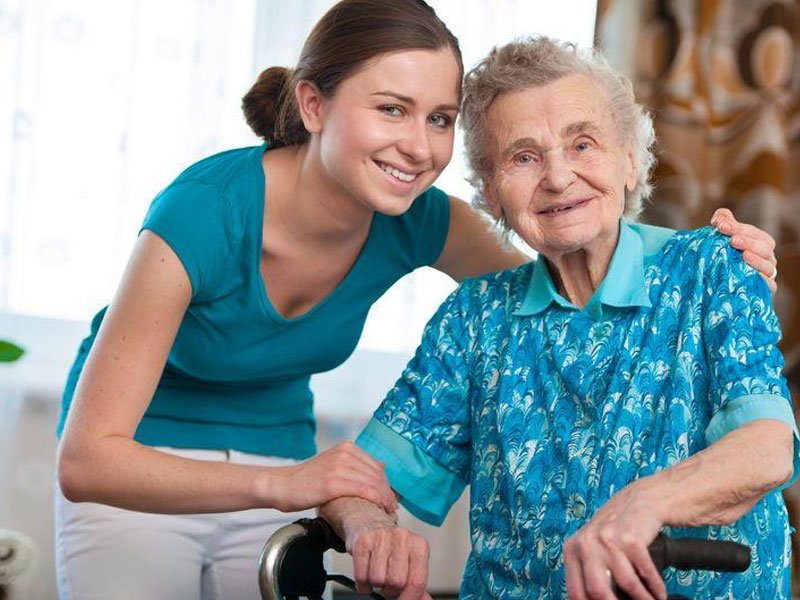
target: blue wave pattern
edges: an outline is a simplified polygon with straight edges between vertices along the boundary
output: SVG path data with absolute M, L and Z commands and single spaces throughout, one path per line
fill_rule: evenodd
M 642 263 L 646 305 L 579 310 L 565 301 L 553 303 L 536 314 L 520 311 L 534 268 L 533 264 L 464 282 L 442 306 L 427 327 L 420 348 L 374 417 L 471 487 L 470 514 L 472 549 L 465 568 L 461 598 L 566 598 L 562 546 L 614 493 L 630 482 L 675 464 L 710 445 L 708 428 L 732 400 L 790 403 L 788 389 L 780 373 L 784 362 L 777 348 L 780 331 L 766 283 L 714 229 L 674 233 Z M 779 490 L 771 492 L 735 524 L 680 531 L 673 529 L 670 534 L 739 541 L 753 546 L 753 566 L 744 574 L 666 571 L 667 590 L 696 598 L 789 599 L 790 546 L 787 513 Z M 647 226 L 637 226 L 640 235 L 647 235 Z

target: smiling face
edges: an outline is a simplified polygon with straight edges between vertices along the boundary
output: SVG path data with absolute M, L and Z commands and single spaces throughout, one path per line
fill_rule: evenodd
M 618 223 L 624 209 L 625 190 L 635 187 L 636 177 L 631 150 L 620 138 L 606 95 L 589 77 L 580 74 L 561 78 L 549 84 L 501 94 L 492 103 L 486 117 L 493 171 L 487 179 L 486 199 L 495 216 L 505 218 L 508 225 L 532 247 L 547 257 L 552 258 L 583 249 L 591 251 L 615 247 Z
M 322 101 L 318 132 L 312 132 L 317 138 L 321 160 L 326 173 L 347 195 L 366 208 L 391 215 L 401 214 L 408 209 L 412 201 L 432 184 L 449 162 L 453 149 L 454 125 L 458 109 L 460 85 L 460 72 L 458 63 L 451 49 L 402 51 L 380 55 L 340 84 L 331 98 Z

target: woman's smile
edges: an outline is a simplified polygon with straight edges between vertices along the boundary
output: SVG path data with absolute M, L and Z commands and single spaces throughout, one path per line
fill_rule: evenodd
M 537 215 L 545 217 L 558 217 L 573 213 L 586 206 L 594 199 L 590 197 L 588 198 L 574 199 L 563 202 L 557 203 L 541 210 L 537 211 Z
M 391 175 L 392 177 L 404 182 L 411 182 L 415 180 L 419 174 L 419 173 L 404 171 L 387 163 L 385 163 L 378 161 L 374 162 L 386 173 Z

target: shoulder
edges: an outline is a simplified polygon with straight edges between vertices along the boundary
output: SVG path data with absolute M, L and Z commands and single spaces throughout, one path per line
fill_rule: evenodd
M 253 217 L 252 212 L 259 207 L 257 200 L 263 199 L 263 173 L 260 168 L 263 147 L 250 147 L 225 151 L 203 159 L 191 165 L 156 196 L 148 212 L 145 222 L 150 223 L 160 215 L 167 215 L 170 220 L 186 219 L 188 223 L 206 224 L 208 228 L 215 229 L 215 222 L 223 227 L 229 239 L 238 239 L 245 222 Z
M 519 307 L 525 295 L 533 263 L 529 263 L 518 267 L 462 281 L 443 303 L 428 323 L 425 339 L 439 345 L 444 338 L 457 340 L 457 345 L 473 352 L 482 346 L 486 341 L 506 330 L 512 321 L 511 317 Z
M 253 177 L 242 177 L 246 175 L 257 174 L 254 165 L 260 165 L 264 149 L 263 145 L 228 150 L 210 156 L 193 163 L 178 175 L 173 184 L 180 184 L 195 185 L 199 187 L 213 187 L 224 194 L 230 187 L 252 182 Z
M 504 319 L 519 308 L 524 298 L 531 275 L 534 262 L 530 262 L 520 266 L 464 280 L 458 287 L 454 294 L 458 301 L 459 307 L 467 314 L 482 318 L 492 315 Z
M 723 268 L 734 274 L 741 276 L 755 271 L 744 263 L 741 251 L 732 247 L 729 238 L 712 227 L 708 226 L 699 229 L 680 231 L 676 232 L 674 239 L 669 251 L 673 255 L 681 258 L 680 262 L 685 265 L 690 262 L 696 265 L 698 271 L 705 271 Z
M 731 294 L 748 296 L 752 299 L 758 297 L 767 302 L 771 301 L 768 287 L 759 273 L 745 262 L 741 252 L 731 246 L 730 239 L 712 227 L 705 227 L 695 230 L 678 231 L 665 247 L 658 263 L 658 271 L 662 280 L 671 284 L 670 289 L 680 289 L 686 296 L 690 295 L 689 290 L 694 290 L 694 297 L 704 297 L 713 296 L 718 298 Z

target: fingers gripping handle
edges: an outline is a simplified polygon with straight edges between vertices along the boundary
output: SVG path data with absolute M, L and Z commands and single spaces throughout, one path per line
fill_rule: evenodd
M 702 570 L 726 572 L 743 572 L 749 568 L 751 560 L 751 551 L 748 546 L 733 542 L 716 540 L 708 540 L 688 538 L 682 539 L 672 539 L 661 532 L 650 545 L 648 549 L 655 565 L 660 572 L 670 567 L 680 570 Z M 625 600 L 631 598 L 626 594 L 613 586 L 615 592 L 619 600 Z M 669 596 L 670 600 L 685 600 L 684 596 Z

